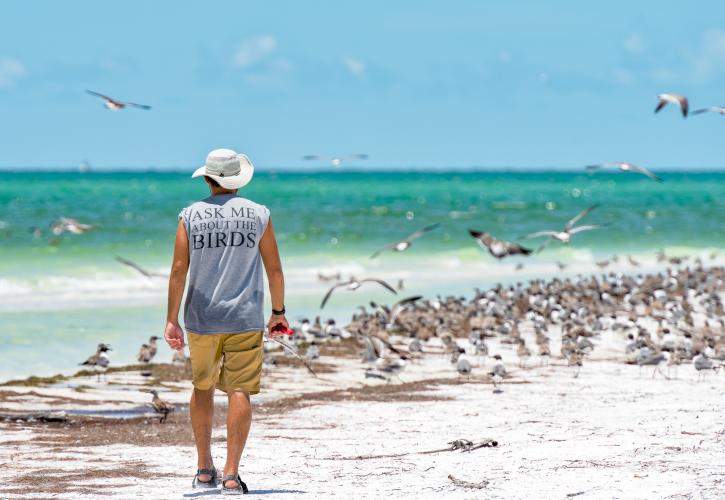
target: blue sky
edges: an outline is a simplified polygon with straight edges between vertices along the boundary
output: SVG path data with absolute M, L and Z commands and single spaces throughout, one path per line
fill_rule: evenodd
M 501 1 L 288 1 L 182 2 L 150 1 L 65 2 L 30 0 L 5 4 L 0 22 L 0 167 L 72 166 L 87 158 L 96 167 L 186 167 L 202 163 L 207 150 L 227 146 L 247 153 L 259 167 L 304 166 L 301 155 L 369 152 L 371 159 L 356 165 L 395 166 L 574 167 L 600 161 L 624 160 L 652 167 L 717 167 L 725 165 L 721 151 L 725 130 L 725 117 L 710 114 L 681 119 L 673 108 L 654 116 L 657 93 L 674 91 L 689 96 L 692 108 L 725 103 L 725 26 L 725 3 L 706 0 L 685 8 L 660 2 Z M 83 90 L 88 89 L 153 106 L 152 110 L 107 111 Z

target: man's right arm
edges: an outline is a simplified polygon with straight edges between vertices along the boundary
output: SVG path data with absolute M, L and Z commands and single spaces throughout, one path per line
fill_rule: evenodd
M 184 338 L 183 331 L 179 325 L 178 318 L 180 310 L 181 302 L 183 296 L 189 264 L 189 247 L 188 238 L 184 221 L 180 219 L 177 229 L 172 266 L 169 280 L 167 318 L 164 337 L 170 347 L 175 350 L 182 350 L 184 346 Z

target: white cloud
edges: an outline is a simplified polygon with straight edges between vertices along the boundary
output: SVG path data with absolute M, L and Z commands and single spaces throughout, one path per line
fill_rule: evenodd
M 638 54 L 642 53 L 645 48 L 644 42 L 641 36 L 637 34 L 631 34 L 624 40 L 623 45 L 626 50 L 631 53 Z
M 248 67 L 264 59 L 273 53 L 277 47 L 277 41 L 275 37 L 270 35 L 261 35 L 245 40 L 238 48 L 233 60 L 234 65 L 243 68 Z
M 702 41 L 699 50 L 691 55 L 692 71 L 692 76 L 695 81 L 704 81 L 715 75 L 725 71 L 725 32 L 717 30 L 710 30 L 703 34 Z
M 266 63 L 260 68 L 248 71 L 243 75 L 243 79 L 250 84 L 264 86 L 279 84 L 285 81 L 295 69 L 293 64 L 287 58 L 278 57 Z
M 634 74 L 630 71 L 626 69 L 619 67 L 615 67 L 612 73 L 615 82 L 622 85 L 631 85 L 636 82 L 636 78 Z
M 0 88 L 8 88 L 14 86 L 17 81 L 25 75 L 25 69 L 21 62 L 15 59 L 7 57 L 0 57 Z
M 506 50 L 503 50 L 499 52 L 499 60 L 503 63 L 507 64 L 511 62 L 512 60 L 512 56 L 510 52 Z
M 351 75 L 360 76 L 364 74 L 366 70 L 366 64 L 362 61 L 356 58 L 345 56 L 341 58 L 342 63 Z

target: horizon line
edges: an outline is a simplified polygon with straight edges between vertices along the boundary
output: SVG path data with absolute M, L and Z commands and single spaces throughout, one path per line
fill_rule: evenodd
M 479 165 L 461 166 L 365 166 L 355 165 L 345 167 L 323 166 L 256 166 L 255 171 L 266 173 L 358 173 L 375 172 L 384 173 L 407 172 L 435 172 L 439 173 L 452 172 L 520 172 L 533 173 L 578 172 L 587 173 L 584 166 L 487 166 Z M 176 166 L 92 166 L 84 171 L 77 166 L 28 166 L 24 167 L 0 165 L 0 172 L 7 173 L 76 173 L 83 174 L 106 173 L 176 173 L 180 174 L 193 172 L 198 167 L 194 166 L 183 167 Z M 663 166 L 650 168 L 658 171 L 684 173 L 713 172 L 725 172 L 725 166 Z M 616 173 L 616 169 L 612 170 L 600 173 Z

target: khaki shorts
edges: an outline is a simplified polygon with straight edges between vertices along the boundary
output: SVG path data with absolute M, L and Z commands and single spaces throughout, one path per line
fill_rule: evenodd
M 201 390 L 206 390 L 215 387 L 225 392 L 243 390 L 251 394 L 259 394 L 263 352 L 263 333 L 259 331 L 231 334 L 199 334 L 187 332 L 194 387 Z

